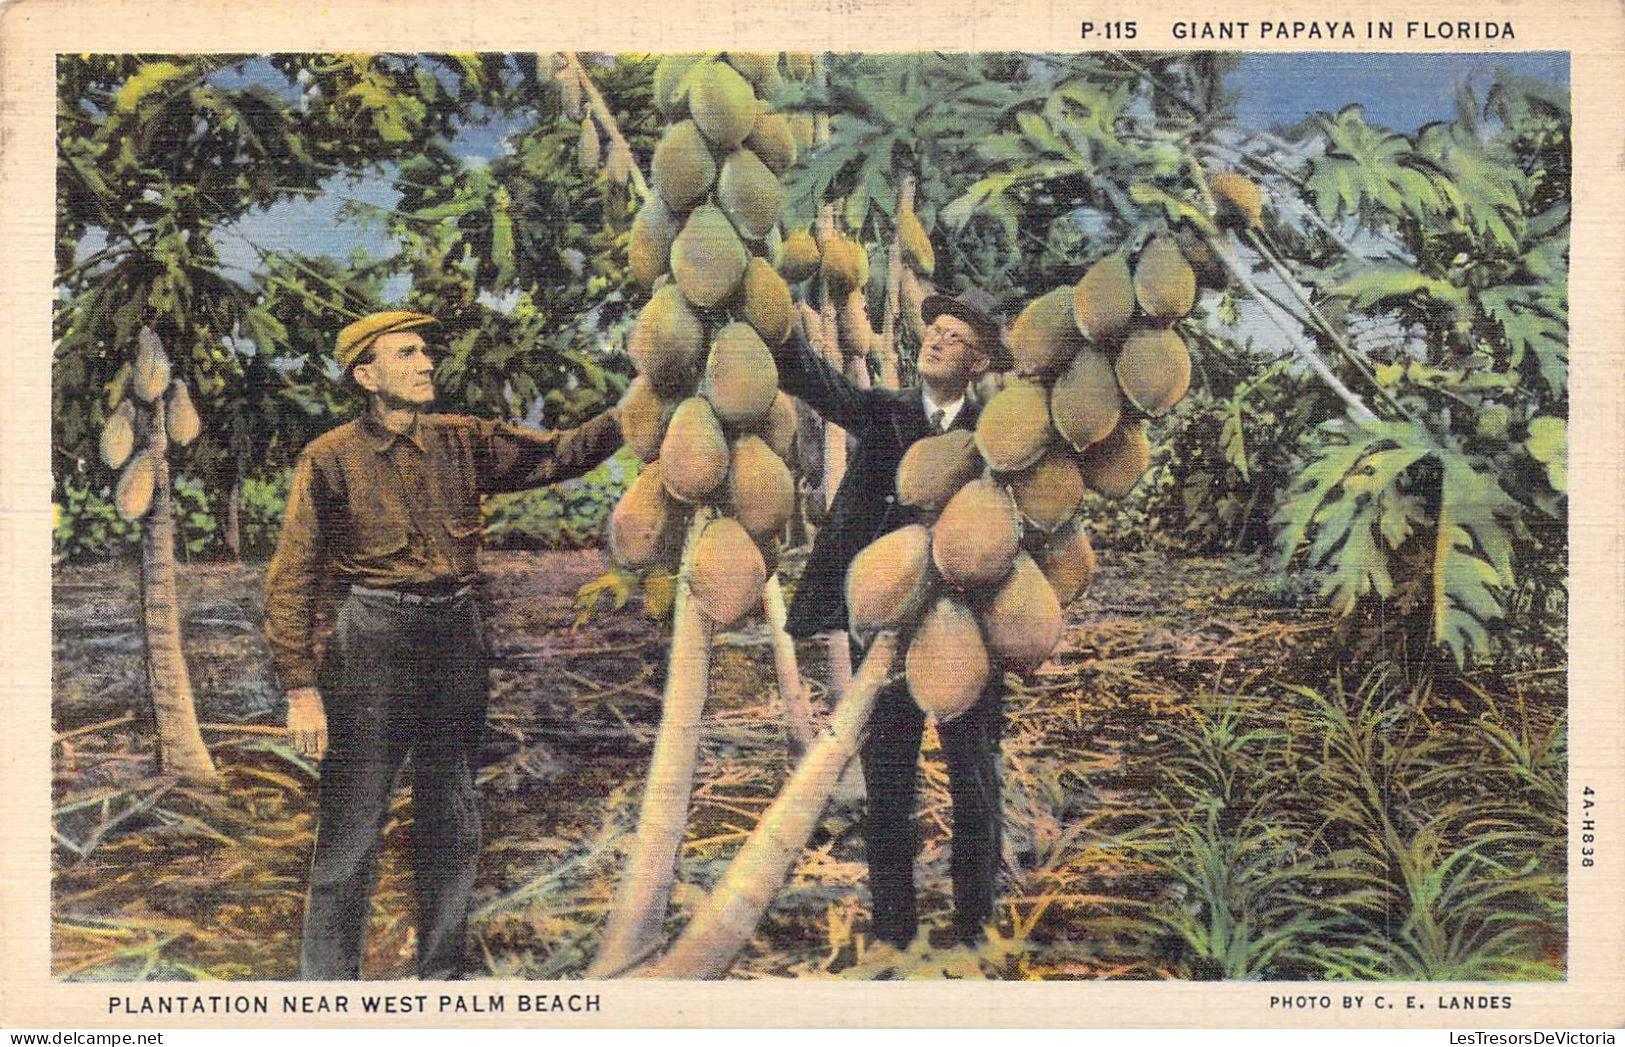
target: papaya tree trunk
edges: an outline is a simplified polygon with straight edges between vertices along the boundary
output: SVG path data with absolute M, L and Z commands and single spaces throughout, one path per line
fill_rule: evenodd
M 1361 424 L 1369 424 L 1379 420 L 1366 404 L 1342 382 L 1309 342 L 1298 325 L 1288 318 L 1284 311 L 1273 303 L 1252 278 L 1247 266 L 1239 261 L 1231 241 L 1207 234 L 1205 239 L 1215 254 L 1224 264 L 1237 284 L 1257 305 L 1271 323 L 1286 336 L 1292 349 L 1345 405 L 1351 418 Z
M 859 751 L 879 693 L 889 679 L 898 643 L 894 633 L 882 633 L 875 639 L 857 675 L 840 700 L 828 728 L 820 734 L 727 869 L 699 913 L 689 923 L 666 957 L 636 972 L 641 976 L 660 978 L 716 978 L 725 973 L 753 933 L 804 848 L 842 774 Z
M 241 512 L 243 493 L 242 463 L 238 462 L 234 464 L 232 482 L 227 500 L 227 507 L 223 538 L 225 546 L 234 559 L 241 560 Z
M 902 255 L 901 236 L 894 233 L 888 256 L 888 271 L 881 330 L 876 351 L 879 367 L 879 383 L 884 388 L 896 389 L 900 387 L 900 368 L 897 337 L 901 307 L 900 286 L 905 264 Z M 915 191 L 915 178 L 907 175 L 900 186 L 894 215 L 913 210 Z
M 692 597 L 691 582 L 695 545 L 715 510 L 705 507 L 696 512 L 686 534 L 673 609 L 673 624 L 661 719 L 640 808 L 637 833 L 618 886 L 602 939 L 587 976 L 611 977 L 634 965 L 658 947 L 676 873 L 679 851 L 686 828 L 704 704 L 707 696 L 713 623 L 703 614 Z
M 810 744 L 813 736 L 810 703 L 799 670 L 793 638 L 786 631 L 787 612 L 779 575 L 775 573 L 768 578 L 763 591 L 764 614 L 768 623 L 779 690 L 784 706 L 788 745 L 791 757 L 799 760 Z
M 836 492 L 844 475 L 847 459 L 847 443 L 845 430 L 826 420 L 824 442 L 824 489 L 826 508 L 833 504 Z M 827 281 L 822 281 L 821 309 L 818 315 L 821 341 L 826 357 L 833 367 L 845 373 L 846 365 L 841 349 L 836 306 Z M 821 252 L 828 249 L 836 235 L 833 205 L 826 204 L 821 211 L 818 227 L 818 237 Z
M 163 398 L 156 399 L 150 417 L 150 443 L 156 462 L 155 489 L 152 505 L 142 524 L 141 594 L 148 675 L 159 740 L 160 762 L 164 772 L 184 778 L 210 782 L 218 780 L 218 774 L 201 735 L 193 691 L 181 641 L 179 598 L 175 562 L 175 524 L 171 499 Z
M 832 706 L 838 706 L 846 693 L 853 685 L 853 672 L 850 637 L 845 630 L 835 630 L 824 634 L 827 656 L 827 685 Z M 840 778 L 831 798 L 838 807 L 851 809 L 866 799 L 865 781 L 854 764 Z

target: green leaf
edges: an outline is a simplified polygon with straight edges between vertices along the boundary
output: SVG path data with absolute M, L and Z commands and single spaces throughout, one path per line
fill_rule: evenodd
M 1328 289 L 1329 295 L 1351 299 L 1351 309 L 1368 310 L 1379 304 L 1423 294 L 1443 303 L 1459 308 L 1466 305 L 1466 292 L 1444 280 L 1432 277 L 1407 266 L 1396 264 L 1378 264 L 1362 268 L 1346 280 Z
M 1176 224 L 1182 221 L 1189 223 L 1201 231 L 1213 235 L 1218 235 L 1218 230 L 1212 218 L 1200 207 L 1193 203 L 1175 196 L 1150 183 L 1136 182 L 1129 186 L 1129 196 L 1135 203 L 1162 208 L 1170 224 Z
M 1451 452 L 1443 456 L 1444 474 L 1438 517 L 1432 589 L 1433 633 L 1435 640 L 1450 648 L 1459 666 L 1464 666 L 1469 654 L 1485 655 L 1489 650 L 1489 638 L 1485 624 L 1505 614 L 1498 592 L 1512 584 L 1511 542 L 1497 514 L 1510 510 L 1511 501 L 1493 477 L 1476 472 L 1465 458 Z
M 171 82 L 189 74 L 190 68 L 168 61 L 146 62 L 121 85 L 115 99 L 115 110 L 121 112 L 133 112 L 150 96 Z
M 1245 441 L 1242 412 L 1240 402 L 1231 404 L 1222 424 L 1220 434 L 1220 445 L 1226 461 L 1237 469 L 1244 481 L 1250 481 L 1248 459 Z
M 1566 493 L 1566 468 L 1567 456 L 1566 439 L 1567 429 L 1565 421 L 1560 418 L 1542 416 L 1531 420 L 1528 426 L 1530 435 L 1524 445 L 1531 456 L 1545 467 L 1549 481 L 1555 491 Z
M 506 287 L 512 279 L 514 263 L 514 235 L 513 220 L 510 208 L 511 200 L 507 188 L 499 187 L 494 195 L 492 213 L 491 260 L 497 271 L 496 282 L 499 287 Z
M 638 584 L 637 576 L 618 566 L 583 584 L 578 590 L 575 599 L 576 615 L 572 627 L 579 627 L 587 623 L 593 616 L 600 600 L 606 594 L 611 596 L 614 610 L 624 609 Z
M 1075 153 L 1054 132 L 1047 121 L 1041 116 L 1028 110 L 1016 113 L 1017 124 L 1026 138 L 1042 152 L 1062 157 L 1072 157 Z

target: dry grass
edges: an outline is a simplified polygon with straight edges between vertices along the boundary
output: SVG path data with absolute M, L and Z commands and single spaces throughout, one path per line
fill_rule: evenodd
M 1516 681 L 1469 678 L 1433 690 L 1387 675 L 1346 687 L 1336 676 L 1337 646 L 1324 614 L 1291 606 L 1250 559 L 1177 560 L 1111 553 L 1093 592 L 1074 608 L 1062 651 L 1009 696 L 1005 740 L 1006 876 L 995 939 L 976 953 L 941 947 L 949 903 L 947 782 L 929 730 L 921 778 L 919 882 L 926 932 L 908 955 L 869 949 L 858 801 L 851 794 L 832 805 L 781 895 L 731 972 L 734 977 L 945 978 L 1445 977 L 1480 971 L 1517 979 L 1562 976 L 1564 850 L 1537 841 L 1563 818 L 1563 674 L 1553 671 Z M 190 609 L 186 639 L 224 786 L 206 791 L 156 778 L 148 719 L 131 661 L 133 578 L 119 567 L 61 569 L 56 590 L 55 973 L 64 978 L 293 978 L 313 815 L 313 769 L 263 729 L 280 715 L 257 628 L 262 577 L 256 568 L 201 564 L 182 571 Z M 476 954 L 495 977 L 577 977 L 589 961 L 629 834 L 658 715 L 665 637 L 632 609 L 570 631 L 574 589 L 603 569 L 596 553 L 490 555 L 486 600 L 496 657 L 491 727 L 481 783 L 486 832 L 473 928 Z M 759 627 L 724 635 L 713 660 L 713 689 L 669 930 L 695 909 L 787 776 L 786 747 L 766 635 Z M 370 978 L 411 976 L 410 806 L 403 790 L 388 830 L 365 971 Z M 803 672 L 821 679 L 823 647 L 803 645 Z M 1356 803 L 1367 779 L 1376 783 L 1376 806 Z

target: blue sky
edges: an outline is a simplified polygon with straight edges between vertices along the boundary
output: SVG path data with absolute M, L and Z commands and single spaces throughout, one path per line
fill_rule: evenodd
M 1277 124 L 1290 124 L 1315 111 L 1335 111 L 1357 100 L 1363 104 L 1367 121 L 1409 132 L 1431 121 L 1454 118 L 1456 93 L 1462 85 L 1474 86 L 1481 101 L 1500 69 L 1526 77 L 1569 84 L 1569 62 L 1567 52 L 1471 54 L 1311 52 L 1248 54 L 1227 79 L 1226 88 L 1239 94 L 1237 116 L 1242 126 L 1263 130 Z
M 1526 52 L 1487 54 L 1306 52 L 1296 53 L 1246 54 L 1225 85 L 1238 95 L 1238 121 L 1245 127 L 1262 130 L 1294 122 L 1315 111 L 1335 111 L 1356 100 L 1364 106 L 1367 120 L 1410 132 L 1427 122 L 1454 117 L 1457 92 L 1464 84 L 1474 87 L 1481 99 L 1499 70 L 1568 85 L 1568 54 L 1557 52 Z M 393 244 L 379 231 L 341 220 L 338 209 L 350 198 L 389 208 L 397 201 L 386 174 L 348 183 L 336 179 L 322 196 L 279 204 L 220 232 L 221 255 L 241 280 L 257 265 L 257 256 L 246 240 L 270 250 L 292 250 L 343 257 L 359 246 L 375 258 L 394 252 Z M 475 164 L 501 154 L 503 137 L 515 124 L 495 121 L 466 129 L 453 146 Z M 398 300 L 408 289 L 402 277 L 385 287 L 386 296 Z M 274 75 L 262 81 L 284 90 L 287 82 Z

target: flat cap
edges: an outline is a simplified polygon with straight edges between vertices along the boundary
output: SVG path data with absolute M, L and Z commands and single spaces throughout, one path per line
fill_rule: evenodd
M 375 340 L 382 335 L 409 330 L 437 323 L 435 318 L 426 314 L 408 311 L 385 311 L 364 316 L 343 328 L 338 337 L 335 352 L 340 367 L 347 371 Z

